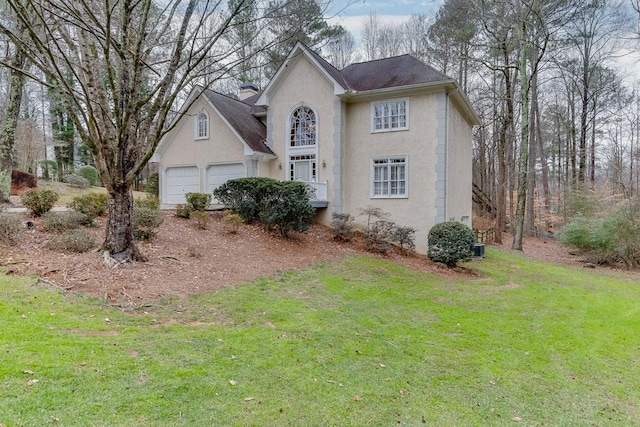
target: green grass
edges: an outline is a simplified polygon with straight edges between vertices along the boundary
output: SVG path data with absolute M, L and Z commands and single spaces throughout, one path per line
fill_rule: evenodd
M 464 426 L 513 425 L 516 417 L 526 426 L 637 426 L 640 419 L 640 293 L 637 275 L 568 268 L 533 261 L 488 248 L 486 260 L 469 265 L 478 271 L 477 278 L 456 280 L 418 273 L 393 264 L 362 256 L 332 262 L 208 294 L 158 302 L 146 312 L 124 313 L 103 307 L 100 300 L 70 295 L 36 286 L 34 278 L 1 277 L 0 282 L 0 424 L 32 426 L 50 425 L 214 426 L 370 426 L 403 425 Z

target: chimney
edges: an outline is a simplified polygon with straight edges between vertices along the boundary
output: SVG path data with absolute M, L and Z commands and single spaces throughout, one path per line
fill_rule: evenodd
M 259 89 L 258 86 L 253 83 L 247 82 L 244 83 L 240 85 L 239 98 L 240 100 L 244 100 L 259 93 Z

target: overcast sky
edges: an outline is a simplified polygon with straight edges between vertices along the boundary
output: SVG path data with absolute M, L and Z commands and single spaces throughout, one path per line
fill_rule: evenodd
M 400 22 L 409 18 L 411 14 L 422 13 L 435 15 L 443 0 L 344 0 L 332 0 L 331 7 L 327 14 L 330 18 L 331 23 L 339 23 L 352 33 L 358 39 L 365 18 L 369 13 L 374 12 L 378 15 L 380 22 Z

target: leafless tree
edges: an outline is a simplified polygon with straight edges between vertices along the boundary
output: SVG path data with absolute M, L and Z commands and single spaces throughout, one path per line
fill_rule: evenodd
M 109 196 L 108 218 L 104 243 L 105 259 L 108 263 L 141 260 L 146 259 L 134 243 L 132 218 L 133 208 L 132 189 L 136 176 L 146 165 L 162 137 L 172 128 L 187 108 L 180 109 L 173 121 L 168 122 L 179 95 L 189 90 L 202 91 L 198 83 L 210 84 L 238 66 L 240 61 L 234 54 L 238 48 L 228 36 L 238 13 L 250 0 L 237 0 L 229 10 L 221 1 L 203 0 L 125 0 L 115 1 L 15 0 L 9 2 L 10 8 L 26 31 L 26 36 L 0 20 L 0 31 L 25 53 L 27 59 L 44 73 L 43 83 L 56 92 L 71 115 L 80 138 L 91 151 Z M 279 41 L 274 39 L 261 47 L 267 50 Z M 260 4 L 261 12 L 257 16 L 264 16 L 265 4 Z M 259 31 L 263 21 L 257 20 Z

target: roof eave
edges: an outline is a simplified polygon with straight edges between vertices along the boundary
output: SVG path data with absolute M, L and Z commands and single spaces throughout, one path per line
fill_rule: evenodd
M 469 123 L 473 125 L 480 125 L 480 121 L 471 104 L 466 96 L 460 89 L 456 81 L 452 79 L 439 81 L 400 86 L 369 90 L 360 92 L 351 90 L 339 95 L 340 99 L 348 103 L 355 102 L 363 102 L 387 98 L 391 96 L 396 97 L 408 96 L 417 94 L 434 93 L 444 91 L 451 96 L 461 109 Z

